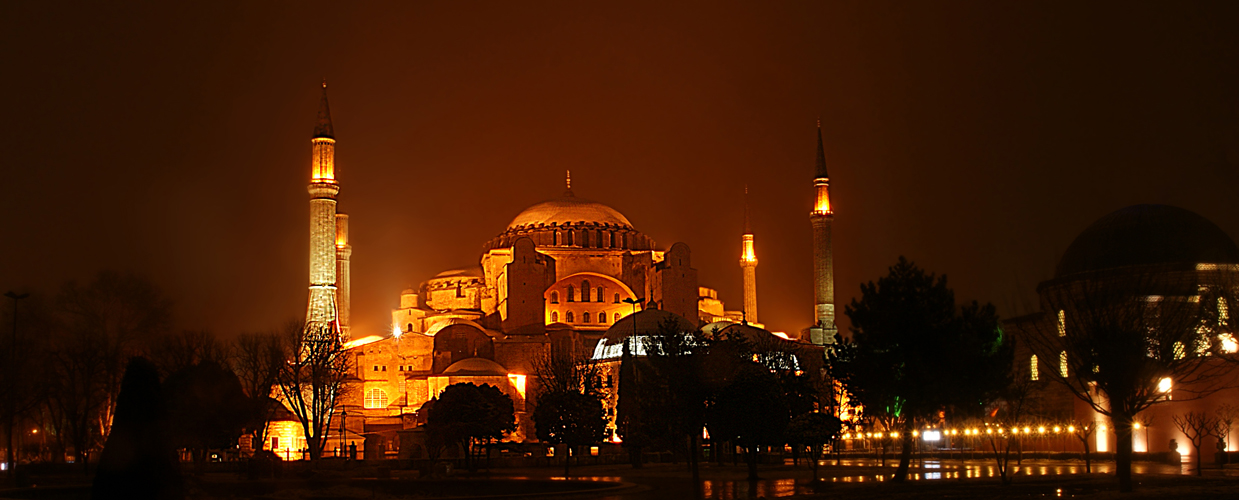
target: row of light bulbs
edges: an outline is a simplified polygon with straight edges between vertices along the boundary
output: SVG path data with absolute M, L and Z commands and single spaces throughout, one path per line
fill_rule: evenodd
M 1017 435 L 1042 434 L 1051 433 L 1058 434 L 1063 432 L 1074 433 L 1077 429 L 1073 424 L 1065 427 L 1056 425 L 1051 427 L 1039 426 L 1035 429 L 1030 426 L 1010 428 L 1010 435 Z M 1002 435 L 1008 434 L 1005 427 L 988 426 L 984 429 L 971 428 L 961 429 L 944 429 L 940 431 L 942 436 L 955 436 L 961 434 L 968 436 L 978 436 L 982 434 L 991 435 L 995 434 Z M 878 432 L 854 433 L 847 433 L 843 434 L 843 439 L 856 439 L 875 438 L 882 439 L 883 437 L 898 438 L 899 432 L 893 431 L 889 433 Z M 912 437 L 920 437 L 920 431 L 913 429 Z M 1101 425 L 1099 430 L 1103 432 L 1107 430 L 1106 425 Z M 937 429 L 926 429 L 926 431 L 934 431 Z M 1134 428 L 1139 429 L 1138 423 Z

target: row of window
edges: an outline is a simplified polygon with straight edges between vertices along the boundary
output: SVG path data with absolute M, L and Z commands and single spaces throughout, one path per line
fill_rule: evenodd
M 1036 381 L 1040 379 L 1040 371 L 1038 359 L 1038 355 L 1033 354 L 1030 359 L 1030 376 L 1031 380 Z M 1064 378 L 1068 376 L 1067 354 L 1066 351 L 1061 351 L 1059 358 L 1059 365 L 1060 376 Z
M 388 398 L 386 392 L 377 388 L 373 388 L 366 392 L 364 402 L 364 407 L 368 409 L 377 409 L 386 408 L 388 405 Z
M 575 323 L 576 319 L 573 311 L 569 311 L 565 313 L 564 322 L 569 323 Z M 599 312 L 596 316 L 597 323 L 606 324 L 608 319 L 606 312 Z M 581 316 L 581 323 L 591 323 L 591 312 L 584 312 Z M 554 323 L 559 322 L 559 315 L 557 311 L 551 311 L 551 322 Z M 620 313 L 614 313 L 612 322 L 620 320 Z
M 581 302 L 604 302 L 605 291 L 604 287 L 600 286 L 596 288 L 596 294 L 591 296 L 591 289 L 589 280 L 582 281 L 581 292 Z M 576 302 L 576 293 L 577 289 L 572 285 L 568 285 L 566 289 L 566 302 Z M 559 295 L 557 291 L 552 291 L 550 295 L 550 303 L 555 304 L 559 304 Z M 620 293 L 614 293 L 613 298 L 613 303 L 621 303 Z
M 556 231 L 553 237 L 555 246 L 564 245 L 570 246 L 578 244 L 582 247 L 592 247 L 601 248 L 608 247 L 613 248 L 617 247 L 624 248 L 628 248 L 628 241 L 627 234 L 616 235 L 616 233 L 609 231 L 605 232 L 601 230 L 590 231 L 588 230 L 580 230 L 576 231 Z M 579 242 L 577 242 L 576 234 L 580 235 Z M 591 239 L 591 232 L 594 237 Z

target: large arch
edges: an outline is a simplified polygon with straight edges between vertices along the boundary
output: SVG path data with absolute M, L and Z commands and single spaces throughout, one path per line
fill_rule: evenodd
M 562 278 L 544 291 L 544 298 L 547 305 L 545 319 L 547 325 L 557 322 L 566 323 L 576 329 L 593 329 L 604 330 L 612 324 L 617 314 L 621 317 L 631 313 L 631 306 L 622 300 L 638 298 L 631 288 L 616 278 L 596 272 L 579 272 Z M 576 291 L 573 302 L 564 300 L 570 287 Z M 549 299 L 556 293 L 560 299 L 556 304 Z M 589 317 L 589 322 L 585 322 L 585 317 Z M 600 288 L 603 294 L 597 293 Z

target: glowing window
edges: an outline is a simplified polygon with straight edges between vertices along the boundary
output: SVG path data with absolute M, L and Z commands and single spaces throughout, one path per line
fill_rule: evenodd
M 585 323 L 590 323 L 590 319 L 591 317 L 589 312 L 584 312 L 582 316 L 582 322 Z
M 558 322 L 558 313 L 553 311 L 551 314 L 551 322 Z
M 1176 360 L 1184 359 L 1186 355 L 1186 350 L 1185 345 L 1181 342 L 1174 342 L 1172 346 L 1173 348 L 1173 358 Z
M 620 295 L 619 293 L 615 293 L 614 296 L 614 300 L 613 302 L 617 304 L 621 302 Z
M 1057 325 L 1058 331 L 1058 335 L 1061 337 L 1066 336 L 1065 315 L 1065 310 L 1058 310 L 1058 321 Z
M 605 312 L 602 312 L 598 314 L 598 322 L 601 323 L 606 323 L 607 321 L 607 316 Z
M 575 321 L 574 317 L 574 313 L 572 311 L 568 311 L 565 316 L 566 318 L 566 322 L 571 323 Z
M 1060 375 L 1065 378 L 1068 377 L 1068 360 L 1066 351 L 1061 351 L 1059 356 L 1060 366 Z
M 582 297 L 582 302 L 590 302 L 591 300 L 590 296 L 591 292 L 590 284 L 588 280 L 583 280 L 581 289 Z
M 596 301 L 599 302 L 604 302 L 604 287 L 600 286 L 598 286 L 596 292 L 597 290 Z
M 1036 355 L 1032 355 L 1030 359 L 1030 379 L 1035 381 L 1039 380 L 1039 374 L 1038 358 Z
M 567 293 L 566 302 L 575 302 L 575 287 L 570 284 L 567 288 Z
M 550 303 L 554 304 L 558 304 L 559 302 L 559 297 L 558 292 L 554 291 L 550 294 Z
M 619 321 L 620 317 L 620 314 L 618 313 L 614 313 L 613 318 L 613 322 L 615 322 Z
M 1228 307 L 1227 303 L 1223 297 L 1219 297 L 1217 302 L 1218 324 L 1221 325 L 1227 325 L 1229 320 Z
M 1239 342 L 1237 342 L 1234 336 L 1228 333 L 1225 333 L 1218 336 L 1221 344 L 1221 350 L 1226 353 L 1232 353 L 1239 352 Z
M 382 390 L 377 388 L 371 388 L 366 394 L 364 404 L 365 408 L 372 409 L 385 408 L 388 404 L 387 394 Z

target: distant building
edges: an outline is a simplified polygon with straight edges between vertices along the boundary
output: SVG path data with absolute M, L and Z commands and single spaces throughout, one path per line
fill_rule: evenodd
M 1227 234 L 1204 217 L 1184 209 L 1162 205 L 1137 205 L 1121 209 L 1098 220 L 1079 235 L 1067 249 L 1057 266 L 1054 277 L 1037 286 L 1042 311 L 1004 321 L 1004 327 L 1016 340 L 1016 376 L 1031 380 L 1034 386 L 1030 419 L 1059 424 L 1091 425 L 1099 431 L 1092 437 L 1091 449 L 1102 452 L 1115 452 L 1115 436 L 1112 423 L 1053 379 L 1057 375 L 1071 376 L 1066 350 L 1054 355 L 1037 357 L 1026 339 L 1034 332 L 1055 332 L 1062 337 L 1070 334 L 1071 323 L 1066 310 L 1052 310 L 1048 297 L 1055 293 L 1072 293 L 1084 289 L 1105 289 L 1108 283 L 1135 275 L 1147 276 L 1156 282 L 1174 283 L 1180 292 L 1169 292 L 1150 300 L 1197 300 L 1211 287 L 1236 285 L 1234 278 L 1239 272 L 1239 249 Z M 1194 453 L 1188 440 L 1172 423 L 1172 416 L 1191 411 L 1203 411 L 1212 414 L 1223 404 L 1239 405 L 1232 388 L 1200 399 L 1185 400 L 1192 389 L 1166 377 L 1158 386 L 1165 399 L 1137 416 L 1137 422 L 1145 422 L 1133 431 L 1133 449 L 1137 452 L 1169 452 L 1171 439 L 1176 439 L 1180 453 Z M 1215 339 L 1222 352 L 1233 353 L 1238 348 L 1232 335 L 1219 328 Z M 1205 463 L 1212 462 L 1215 439 L 1210 436 L 1202 447 Z M 1239 424 L 1222 443 L 1233 451 L 1239 443 Z M 1239 368 L 1222 375 L 1231 388 L 1239 381 Z M 1228 305 L 1219 298 L 1219 323 L 1228 322 Z M 1120 288 L 1113 293 L 1128 293 Z M 1073 438 L 1070 445 L 1079 446 Z

